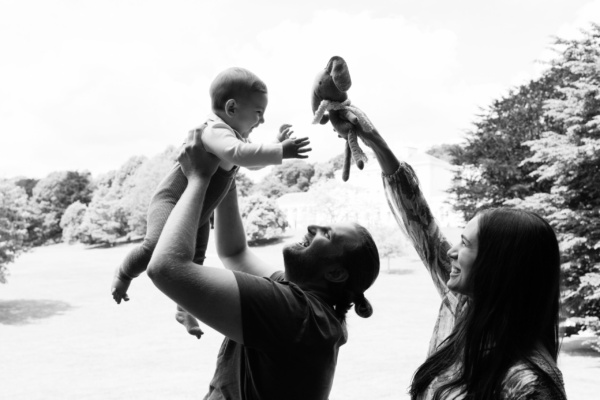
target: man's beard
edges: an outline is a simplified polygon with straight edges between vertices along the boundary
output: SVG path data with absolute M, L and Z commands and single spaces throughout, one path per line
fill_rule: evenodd
M 310 277 L 310 273 L 313 266 L 311 264 L 310 257 L 299 249 L 296 245 L 291 245 L 284 247 L 283 252 L 284 263 L 285 269 L 285 273 L 287 280 L 297 283 L 305 282 Z

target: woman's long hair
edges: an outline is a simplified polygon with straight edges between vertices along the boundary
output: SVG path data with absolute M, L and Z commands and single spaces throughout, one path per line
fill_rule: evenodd
M 502 382 L 509 368 L 518 360 L 522 360 L 544 377 L 548 376 L 530 360 L 536 343 L 542 343 L 556 362 L 559 349 L 558 332 L 560 281 L 560 258 L 558 244 L 554 231 L 546 221 L 534 213 L 515 209 L 499 208 L 484 211 L 478 214 L 478 252 L 470 273 L 469 283 L 472 293 L 464 313 L 459 318 L 452 333 L 428 359 L 415 372 L 410 390 L 413 399 L 425 392 L 433 380 L 457 363 L 461 365 L 458 374 L 435 390 L 434 399 L 442 399 L 453 390 L 464 391 L 466 399 L 499 399 Z

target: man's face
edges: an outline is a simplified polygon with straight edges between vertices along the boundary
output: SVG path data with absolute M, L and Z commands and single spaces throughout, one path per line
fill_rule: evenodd
M 360 242 L 360 236 L 355 225 L 349 224 L 337 224 L 330 226 L 322 226 L 312 225 L 308 226 L 307 232 L 298 243 L 291 244 L 284 247 L 283 252 L 286 277 L 291 281 L 295 283 L 309 283 L 321 280 L 325 271 L 325 267 L 333 263 L 343 255 L 346 249 L 358 246 Z

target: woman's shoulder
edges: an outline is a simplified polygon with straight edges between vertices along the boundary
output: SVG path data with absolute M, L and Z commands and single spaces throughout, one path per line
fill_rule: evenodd
M 534 400 L 540 399 L 548 400 L 559 399 L 561 400 L 566 399 L 562 375 L 555 362 L 549 355 L 536 351 L 532 356 L 527 359 L 520 360 L 513 365 L 508 371 L 503 383 L 502 399 L 509 400 L 523 399 Z

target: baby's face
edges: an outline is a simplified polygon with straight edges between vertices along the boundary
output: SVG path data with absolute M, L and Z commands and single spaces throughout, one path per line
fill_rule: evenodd
M 266 93 L 261 93 L 257 92 L 250 95 L 245 98 L 241 99 L 237 102 L 238 106 L 231 125 L 235 129 L 244 137 L 247 137 L 253 129 L 264 122 L 264 115 L 268 102 L 268 97 Z

